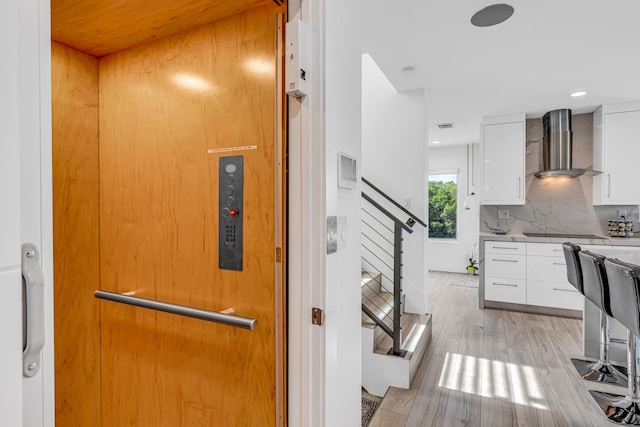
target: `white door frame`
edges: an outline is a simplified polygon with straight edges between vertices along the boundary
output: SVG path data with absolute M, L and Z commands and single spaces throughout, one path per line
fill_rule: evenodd
M 3 0 L 0 4 L 0 91 L 1 95 L 0 100 L 0 197 L 2 202 L 0 209 L 0 288 L 1 292 L 0 305 L 0 410 L 3 425 L 22 426 L 22 370 L 21 297 L 20 246 L 20 143 L 19 115 L 17 107 L 19 100 L 18 79 L 19 73 L 18 54 L 19 24 L 17 19 L 19 8 L 19 0 Z
M 44 305 L 45 335 L 45 346 L 42 352 L 39 372 L 33 378 L 22 378 L 23 412 L 22 426 L 27 427 L 52 427 L 55 421 L 54 402 L 53 303 L 52 181 L 51 109 L 50 36 L 50 2 L 45 0 L 19 0 L 19 15 L 13 18 L 19 23 L 18 50 L 18 78 L 19 100 L 14 106 L 19 113 L 20 180 L 20 243 L 34 243 L 39 250 L 41 266 L 45 279 L 45 301 Z
M 288 98 L 289 114 L 288 118 L 289 200 L 288 225 L 288 317 L 289 321 L 288 340 L 288 425 L 298 426 L 321 427 L 325 425 L 325 327 L 311 325 L 311 307 L 325 308 L 325 270 L 326 248 L 325 243 L 326 229 L 324 225 L 326 216 L 325 195 L 324 86 L 324 55 L 322 42 L 324 31 L 322 2 L 313 0 L 288 0 L 288 21 L 299 20 L 304 22 L 309 31 L 307 45 L 300 48 L 306 50 L 310 69 L 309 92 L 305 98 Z

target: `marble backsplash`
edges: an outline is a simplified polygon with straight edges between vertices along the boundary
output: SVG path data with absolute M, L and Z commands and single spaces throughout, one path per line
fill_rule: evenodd
M 577 178 L 547 179 L 534 178 L 533 173 L 543 169 L 542 150 L 543 130 L 542 119 L 527 119 L 526 140 L 526 205 L 480 206 L 480 232 L 489 232 L 493 229 L 499 229 L 512 233 L 520 234 L 524 232 L 586 234 L 607 235 L 607 220 L 622 215 L 635 221 L 636 234 L 640 234 L 638 223 L 639 207 L 635 205 L 629 206 L 592 206 L 592 178 L 583 176 Z M 572 115 L 573 143 L 573 168 L 593 168 L 592 113 Z M 510 219 L 498 219 L 498 212 L 502 208 L 510 211 Z

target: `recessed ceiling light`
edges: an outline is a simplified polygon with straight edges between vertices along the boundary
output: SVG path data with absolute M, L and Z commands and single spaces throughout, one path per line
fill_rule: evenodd
M 471 23 L 475 26 L 480 27 L 487 27 L 499 24 L 510 18 L 514 12 L 514 8 L 507 4 L 500 3 L 491 5 L 484 8 L 474 14 L 471 19 Z
M 438 141 L 434 141 L 431 143 L 435 144 L 439 144 L 442 142 Z
M 579 97 L 584 96 L 588 93 L 585 91 L 577 91 L 570 94 L 571 97 Z
M 401 69 L 401 72 L 404 77 L 414 76 L 416 74 L 416 70 L 415 67 L 411 66 L 406 66 Z

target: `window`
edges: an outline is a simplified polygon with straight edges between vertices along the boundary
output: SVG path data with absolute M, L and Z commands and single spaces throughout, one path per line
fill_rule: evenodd
M 429 228 L 429 238 L 434 239 L 456 239 L 457 235 L 457 182 L 458 174 L 430 174 L 428 178 L 428 206 Z

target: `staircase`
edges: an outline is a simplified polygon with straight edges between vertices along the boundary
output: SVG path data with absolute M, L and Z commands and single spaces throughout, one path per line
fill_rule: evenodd
M 427 346 L 431 337 L 431 315 L 406 313 L 403 308 L 405 296 L 402 291 L 403 245 L 403 233 L 413 233 L 416 222 L 426 228 L 426 224 L 364 178 L 361 179 L 369 188 L 379 194 L 385 200 L 377 200 L 363 191 L 362 224 L 362 278 L 361 282 L 362 304 L 362 385 L 365 390 L 373 395 L 384 396 L 389 386 L 409 388 Z M 403 223 L 391 210 L 399 211 L 409 215 L 409 219 Z
M 361 341 L 362 347 L 362 385 L 365 390 L 374 395 L 382 397 L 390 386 L 405 388 L 409 388 L 424 354 L 431 337 L 431 314 L 422 315 L 402 312 L 402 330 L 407 331 L 400 346 L 401 355 L 392 355 L 393 339 L 376 322 L 363 313 Z M 382 286 L 382 274 L 363 271 L 361 283 L 362 297 L 362 304 L 368 307 L 376 316 L 380 320 L 390 328 L 393 324 L 393 307 L 394 301 L 393 294 L 385 290 Z

